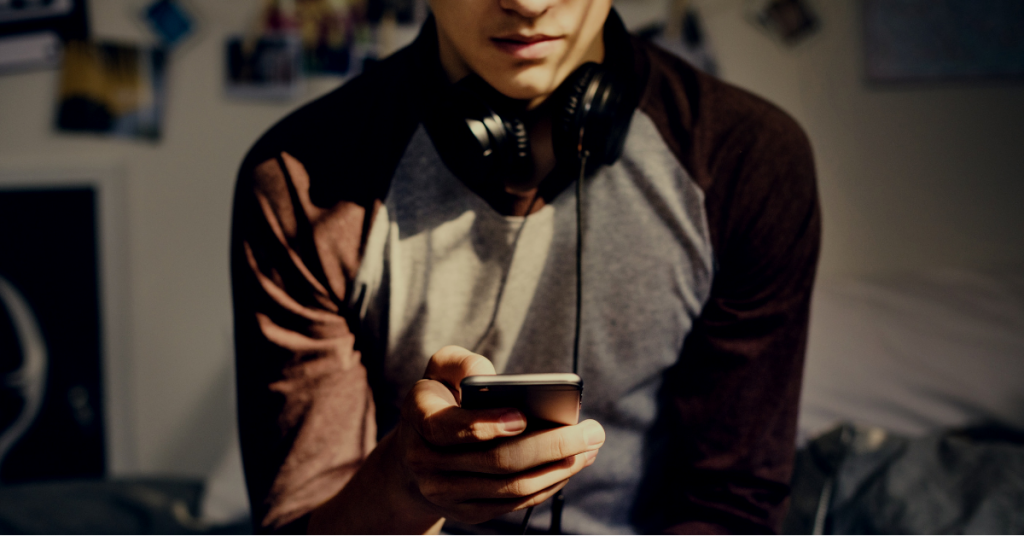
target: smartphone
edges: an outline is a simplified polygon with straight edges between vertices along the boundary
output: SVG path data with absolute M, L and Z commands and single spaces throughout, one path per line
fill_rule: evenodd
M 461 381 L 462 407 L 468 409 L 516 408 L 526 416 L 529 429 L 546 428 L 565 425 L 573 425 L 578 423 L 582 397 L 583 381 L 578 375 L 569 373 L 542 373 L 532 374 L 483 375 L 466 377 Z

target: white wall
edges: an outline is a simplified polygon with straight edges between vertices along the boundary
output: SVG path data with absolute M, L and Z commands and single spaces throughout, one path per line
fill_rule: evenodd
M 806 128 L 815 149 L 824 219 L 824 242 L 820 270 L 823 277 L 879 275 L 944 266 L 984 269 L 1024 266 L 1024 127 L 1024 83 L 970 83 L 892 87 L 868 87 L 863 77 L 861 3 L 854 0 L 817 0 L 823 25 L 820 34 L 795 49 L 786 49 L 767 39 L 742 18 L 742 0 L 705 0 L 694 3 L 704 16 L 710 40 L 717 52 L 724 78 L 768 98 L 793 115 Z
M 129 279 L 112 283 L 129 287 L 130 349 L 134 399 L 130 423 L 112 423 L 130 429 L 136 448 L 112 461 L 115 472 L 169 472 L 198 475 L 212 468 L 234 422 L 231 315 L 228 264 L 229 219 L 235 172 L 247 149 L 264 130 L 302 102 L 272 104 L 231 101 L 223 98 L 223 37 L 245 30 L 260 2 L 254 0 L 218 0 L 214 2 L 193 2 L 200 10 L 201 32 L 171 57 L 168 75 L 168 105 L 163 139 L 156 143 L 57 133 L 52 129 L 58 72 L 44 71 L 0 76 L 0 165 L 9 168 L 35 168 L 95 166 L 115 168 L 123 178 L 126 200 Z M 92 30 L 97 37 L 143 42 L 149 39 L 143 25 L 132 18 L 143 3 L 135 0 L 94 0 L 90 2 Z M 335 87 L 337 80 L 324 80 L 312 86 L 306 100 Z
M 249 145 L 272 123 L 302 102 L 276 104 L 226 101 L 222 88 L 223 37 L 245 29 L 258 0 L 220 0 L 200 3 L 202 31 L 171 59 L 165 135 L 158 144 L 55 133 L 52 129 L 57 73 L 48 71 L 0 76 L 0 167 L 103 166 L 119 170 L 125 185 L 129 279 L 113 283 L 127 287 L 131 326 L 130 349 L 134 399 L 128 423 L 116 423 L 134 436 L 134 451 L 114 461 L 116 472 L 205 474 L 228 441 L 233 420 L 231 320 L 227 246 L 231 196 L 236 168 Z M 726 79 L 763 95 L 789 111 L 807 129 L 816 151 L 825 221 L 825 243 L 820 272 L 826 277 L 876 275 L 947 265 L 984 269 L 1003 264 L 1024 264 L 1024 84 L 998 84 L 869 88 L 862 82 L 859 3 L 854 0 L 819 1 L 824 27 L 815 40 L 788 50 L 767 39 L 742 18 L 743 0 L 696 0 Z M 92 30 L 100 38 L 147 39 L 143 26 L 131 19 L 141 0 L 92 0 Z M 664 0 L 618 0 L 626 20 L 638 23 L 657 18 L 664 8 Z M 321 80 L 312 86 L 305 101 L 330 89 L 336 82 Z

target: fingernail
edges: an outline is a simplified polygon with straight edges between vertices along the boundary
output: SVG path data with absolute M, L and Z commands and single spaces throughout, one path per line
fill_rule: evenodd
M 605 440 L 605 433 L 602 427 L 595 423 L 586 431 L 586 438 L 588 447 L 594 447 L 603 444 Z
M 517 411 L 511 411 L 504 414 L 500 419 L 503 429 L 508 432 L 516 432 L 524 430 L 526 427 L 525 419 L 521 413 Z
M 597 449 L 593 451 L 585 452 L 585 465 L 588 466 L 594 463 L 596 459 L 598 453 Z

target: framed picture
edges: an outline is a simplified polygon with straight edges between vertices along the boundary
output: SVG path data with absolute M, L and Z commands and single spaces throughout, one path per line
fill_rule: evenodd
M 867 80 L 874 82 L 953 81 L 993 79 L 1024 79 L 1024 2 L 992 0 L 864 0 L 865 69 Z
M 161 137 L 165 96 L 165 75 L 166 53 L 164 49 L 109 42 L 71 41 L 67 46 L 63 57 L 56 116 L 58 128 L 64 131 L 87 132 L 154 141 Z
M 131 408 L 127 302 L 123 190 L 116 172 L 103 169 L 65 169 L 35 170 L 0 168 L 0 257 L 0 362 L 0 394 L 4 399 L 0 436 L 0 481 L 7 483 L 59 478 L 85 478 L 128 473 L 136 469 Z
M 88 38 L 88 24 L 85 0 L 0 0 L 0 72 L 43 67 L 56 67 L 59 63 L 63 45 L 70 40 L 83 40 Z
M 820 26 L 820 20 L 808 0 L 748 0 L 746 8 L 747 16 L 753 23 L 778 41 L 786 45 L 795 45 L 803 41 L 818 31 Z
M 240 36 L 229 38 L 225 44 L 227 71 L 226 90 L 229 97 L 247 99 L 285 100 L 298 97 L 304 89 L 304 76 L 302 68 L 302 49 L 298 36 L 292 34 L 264 35 L 251 40 Z
M 196 22 L 192 9 L 182 0 L 154 0 L 144 8 L 141 15 L 151 30 L 158 38 L 164 48 L 173 49 L 195 32 Z

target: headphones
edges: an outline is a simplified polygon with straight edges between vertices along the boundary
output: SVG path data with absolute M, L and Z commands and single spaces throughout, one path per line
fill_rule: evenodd
M 573 350 L 573 372 L 578 374 L 582 306 L 583 178 L 603 165 L 611 165 L 621 156 L 633 109 L 631 100 L 627 98 L 627 86 L 604 66 L 589 61 L 574 70 L 552 94 L 544 105 L 552 110 L 552 141 L 558 169 L 580 171 L 576 186 L 576 308 Z M 464 180 L 488 184 L 492 188 L 505 186 L 497 181 L 526 179 L 533 173 L 533 162 L 527 128 L 521 117 L 526 103 L 504 96 L 474 73 L 453 85 L 442 105 L 434 114 L 432 139 L 446 165 Z M 490 323 L 472 351 L 476 352 L 492 330 L 501 304 L 508 272 L 502 278 Z M 553 500 L 551 533 L 560 533 L 561 513 L 564 497 L 560 491 Z M 526 534 L 533 507 L 529 507 L 522 523 L 522 533 Z M 525 223 L 524 218 L 512 244 L 517 244 Z
M 436 125 L 440 135 L 434 137 L 440 152 L 451 156 L 447 161 L 456 173 L 468 178 L 525 178 L 530 176 L 533 166 L 529 139 L 526 126 L 520 117 L 525 108 L 525 103 L 503 95 L 474 73 L 453 85 Z M 586 173 L 594 172 L 599 166 L 613 164 L 621 155 L 632 112 L 626 97 L 626 85 L 602 65 L 588 62 L 575 69 L 544 104 L 552 109 L 552 138 L 556 160 L 559 165 L 579 164 L 583 156 L 587 155 Z

